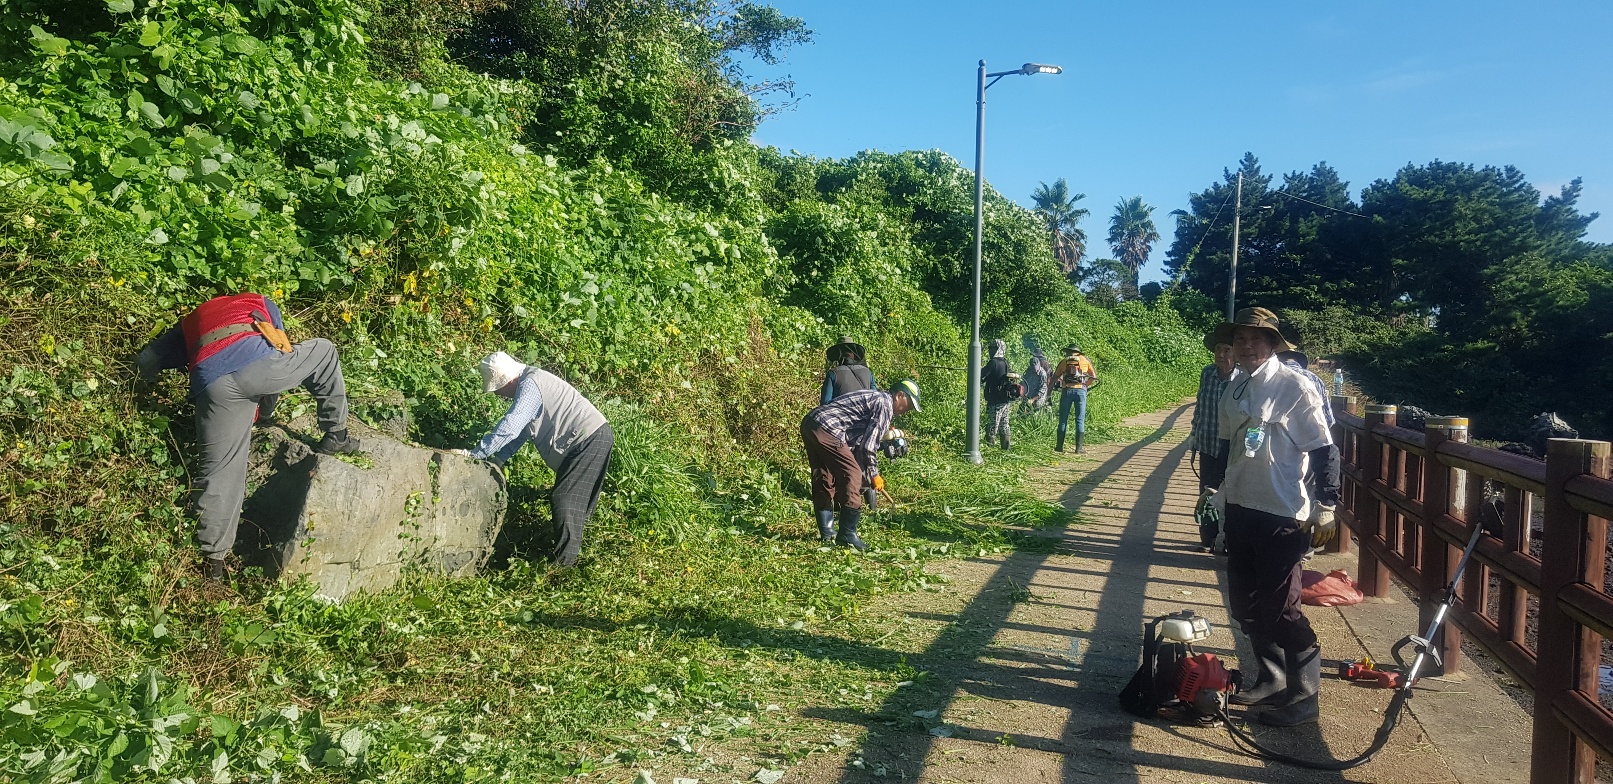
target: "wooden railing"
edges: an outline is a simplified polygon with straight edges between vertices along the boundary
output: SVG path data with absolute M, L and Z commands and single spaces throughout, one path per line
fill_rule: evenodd
M 1463 633 L 1484 649 L 1534 693 L 1531 784 L 1592 784 L 1598 755 L 1613 762 L 1613 715 L 1597 699 L 1603 638 L 1613 638 L 1613 597 L 1603 587 L 1609 517 L 1613 517 L 1613 481 L 1609 481 L 1609 442 L 1553 439 L 1545 463 L 1467 443 L 1467 420 L 1453 417 L 1428 418 L 1423 433 L 1397 427 L 1395 406 L 1369 406 L 1364 417 L 1353 414 L 1353 398 L 1334 397 L 1335 435 L 1343 460 L 1342 520 L 1356 534 L 1361 589 L 1369 596 L 1386 596 L 1392 575 L 1419 597 L 1421 628 L 1425 628 L 1475 524 L 1487 529 L 1457 591 L 1459 599 L 1435 644 L 1448 674 L 1458 668 Z M 1488 500 L 1485 483 L 1499 489 L 1499 505 Z M 1342 552 L 1350 547 L 1349 537 L 1340 536 L 1335 547 Z M 1542 521 L 1537 545 L 1534 520 Z

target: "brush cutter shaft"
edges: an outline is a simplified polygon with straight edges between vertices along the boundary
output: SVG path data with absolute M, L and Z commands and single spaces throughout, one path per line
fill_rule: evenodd
M 1475 523 L 1469 540 L 1442 599 L 1423 637 L 1408 636 L 1396 644 L 1394 651 L 1399 662 L 1399 650 L 1407 645 L 1414 645 L 1418 653 L 1402 674 L 1379 672 L 1378 677 L 1381 686 L 1395 689 L 1384 719 L 1368 749 L 1358 756 L 1347 760 L 1312 760 L 1297 757 L 1267 749 L 1223 712 L 1222 716 L 1235 740 L 1248 748 L 1253 756 L 1309 769 L 1337 771 L 1347 770 L 1365 764 L 1384 748 L 1398 722 L 1400 714 L 1409 698 L 1422 666 L 1430 658 L 1439 659 L 1431 644 L 1445 620 L 1449 609 L 1456 602 L 1456 590 L 1483 532 L 1481 527 Z

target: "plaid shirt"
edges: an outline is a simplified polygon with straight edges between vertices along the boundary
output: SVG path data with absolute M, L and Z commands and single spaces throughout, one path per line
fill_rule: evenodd
M 1200 453 L 1215 457 L 1223 456 L 1222 443 L 1218 436 L 1219 423 L 1218 414 L 1220 400 L 1230 379 L 1222 380 L 1214 363 L 1205 367 L 1201 373 L 1191 430 L 1193 441 L 1193 448 Z
M 890 426 L 894 409 L 892 394 L 876 390 L 859 390 L 844 394 L 810 412 L 807 417 L 824 431 L 838 438 L 852 450 L 870 477 L 878 475 L 877 453 L 883 436 Z

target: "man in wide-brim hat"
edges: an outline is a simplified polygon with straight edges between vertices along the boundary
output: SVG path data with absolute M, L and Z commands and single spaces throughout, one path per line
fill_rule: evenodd
M 1234 617 L 1251 640 L 1257 662 L 1241 671 L 1256 674 L 1255 681 L 1232 698 L 1237 704 L 1274 706 L 1259 719 L 1274 726 L 1293 726 L 1318 720 L 1321 657 L 1315 634 L 1300 608 L 1301 563 L 1307 548 L 1323 546 L 1335 534 L 1334 509 L 1339 497 L 1338 458 L 1323 411 L 1324 400 L 1306 377 L 1282 362 L 1277 353 L 1295 349 L 1280 332 L 1278 316 L 1265 308 L 1245 308 L 1217 327 L 1206 342 L 1231 344 L 1237 368 L 1219 402 L 1218 438 L 1228 441 L 1228 469 L 1213 502 L 1224 510 L 1228 563 L 1229 604 Z M 1314 491 L 1306 482 L 1307 473 L 1316 473 Z
M 1095 369 L 1091 362 L 1081 351 L 1078 345 L 1072 342 L 1063 348 L 1064 357 L 1054 371 L 1051 383 L 1061 390 L 1055 451 L 1064 452 L 1068 424 L 1073 411 L 1076 424 L 1075 452 L 1083 455 L 1084 425 L 1088 392 L 1097 382 Z

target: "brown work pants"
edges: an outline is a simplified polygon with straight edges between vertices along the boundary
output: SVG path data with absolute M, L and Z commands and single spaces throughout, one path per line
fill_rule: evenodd
M 809 418 L 802 421 L 801 432 L 811 472 L 812 501 L 815 511 L 836 509 L 847 510 L 860 510 L 863 504 L 861 489 L 863 478 L 862 468 L 848 446 L 838 438 L 822 429 Z

